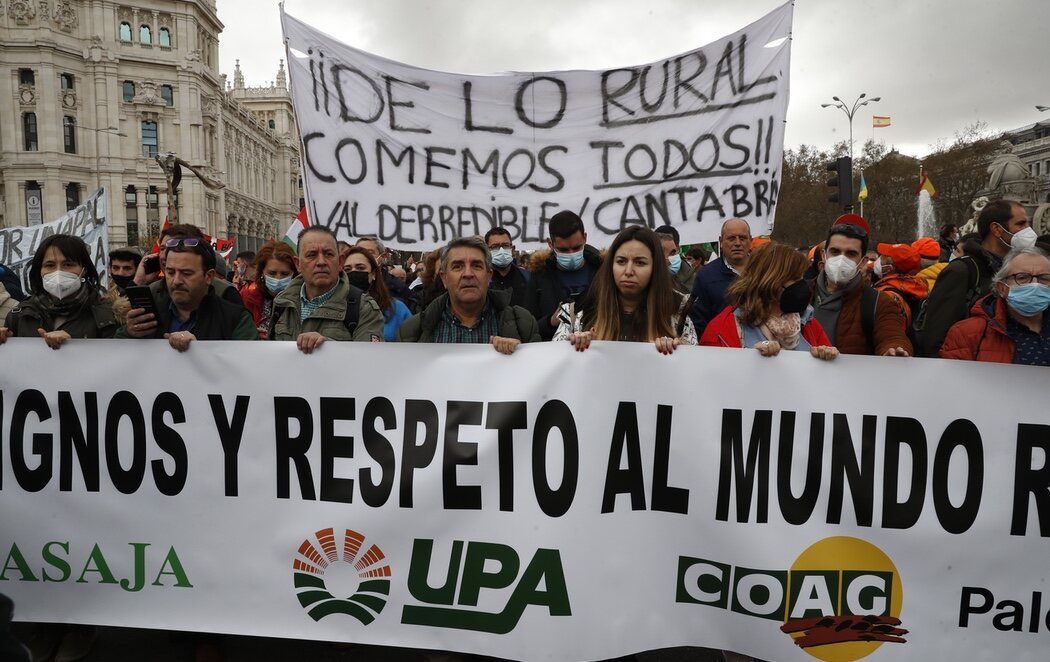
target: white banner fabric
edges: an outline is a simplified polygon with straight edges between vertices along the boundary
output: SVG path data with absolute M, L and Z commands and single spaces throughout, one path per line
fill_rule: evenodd
M 29 293 L 28 275 L 33 257 L 37 248 L 44 239 L 55 234 L 68 234 L 80 237 L 87 244 L 103 286 L 108 285 L 108 196 L 104 187 L 93 192 L 86 201 L 56 220 L 49 223 L 28 226 L 0 227 L 0 264 L 8 267 L 18 275 L 23 291 Z
M 1050 426 L 1044 369 L 931 360 L 848 357 L 825 363 L 799 352 L 766 359 L 751 351 L 686 347 L 665 358 L 647 344 L 599 343 L 580 355 L 566 343 L 527 344 L 507 358 L 488 347 L 328 343 L 312 356 L 299 354 L 293 343 L 196 343 L 183 355 L 156 341 L 73 340 L 56 352 L 37 339 L 13 339 L 0 348 L 0 591 L 14 598 L 20 619 L 203 631 L 465 651 L 519 660 L 582 662 L 682 644 L 736 650 L 765 660 L 1044 660 L 1047 628 L 1047 536 L 1050 532 Z
M 354 48 L 283 13 L 293 102 L 303 143 L 304 173 L 310 222 L 328 226 L 344 239 L 376 235 L 393 247 L 415 250 L 435 248 L 458 236 L 483 234 L 496 225 L 508 228 L 519 249 L 544 247 L 549 219 L 561 210 L 573 210 L 584 220 L 590 243 L 605 247 L 622 228 L 634 224 L 676 226 L 685 244 L 717 239 L 722 222 L 731 217 L 747 218 L 755 236 L 771 232 L 779 188 L 789 84 L 792 3 L 787 3 L 756 22 L 707 46 L 653 63 L 598 71 L 521 72 L 496 75 L 469 75 L 432 71 L 385 59 Z

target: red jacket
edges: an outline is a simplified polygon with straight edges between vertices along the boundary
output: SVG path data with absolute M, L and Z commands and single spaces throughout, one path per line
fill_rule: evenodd
M 1003 363 L 1013 363 L 1015 343 L 1006 333 L 1007 318 L 1008 314 L 1005 301 L 994 295 L 990 295 L 978 300 L 971 309 L 969 318 L 957 322 L 950 328 L 940 349 L 940 358 Z
M 257 327 L 259 327 L 263 313 L 264 301 L 264 291 L 255 283 L 253 282 L 241 288 L 240 292 L 245 309 L 250 313 Z M 260 330 L 260 338 L 265 340 L 265 332 Z
M 741 348 L 742 344 L 734 313 L 735 307 L 727 306 L 706 326 L 699 345 Z M 832 345 L 825 332 L 815 317 L 803 325 L 801 332 L 802 336 L 812 346 L 828 346 Z

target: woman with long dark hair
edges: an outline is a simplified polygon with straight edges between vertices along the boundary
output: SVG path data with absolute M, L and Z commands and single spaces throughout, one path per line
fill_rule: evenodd
M 827 360 L 834 359 L 839 354 L 812 313 L 810 285 L 803 278 L 809 263 L 807 257 L 790 246 L 771 242 L 752 253 L 745 271 L 728 287 L 727 296 L 731 304 L 712 320 L 705 330 L 700 345 L 756 349 L 762 356 L 776 356 L 782 349 L 808 351 L 815 357 Z
M 112 311 L 112 302 L 103 298 L 99 276 L 87 246 L 81 238 L 70 235 L 56 234 L 45 239 L 34 254 L 29 273 L 29 287 L 31 296 L 13 309 L 0 328 L 0 344 L 10 337 L 42 337 L 49 347 L 56 349 L 72 338 L 112 338 L 118 327 Z
M 378 263 L 372 253 L 359 246 L 353 246 L 347 253 L 343 268 L 347 274 L 350 284 L 367 293 L 375 300 L 384 316 L 384 342 L 391 342 L 395 340 L 397 331 L 401 324 L 411 316 L 411 312 L 403 302 L 392 296 L 385 284 Z
M 659 236 L 644 226 L 632 226 L 621 231 L 614 239 L 587 295 L 579 306 L 564 303 L 559 312 L 561 323 L 552 339 L 570 341 L 579 352 L 585 350 L 593 340 L 652 342 L 660 353 L 670 354 L 681 344 L 696 345 L 698 340 L 692 323 L 682 310 L 682 298 L 674 290 Z

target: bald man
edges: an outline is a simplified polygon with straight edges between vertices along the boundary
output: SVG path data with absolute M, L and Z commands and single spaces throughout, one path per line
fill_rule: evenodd
M 690 315 L 698 334 L 702 334 L 704 329 L 712 318 L 719 314 L 726 305 L 726 292 L 729 286 L 745 268 L 750 255 L 752 238 L 749 225 L 745 220 L 738 218 L 726 220 L 721 229 L 719 241 L 720 257 L 708 263 L 696 274 L 692 290 L 693 305 L 690 311 Z

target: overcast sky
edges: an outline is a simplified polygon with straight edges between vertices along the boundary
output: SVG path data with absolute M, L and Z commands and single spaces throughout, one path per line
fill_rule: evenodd
M 853 122 L 857 147 L 872 136 L 871 115 L 890 115 L 893 126 L 875 131 L 875 138 L 908 154 L 922 157 L 937 142 L 981 120 L 994 132 L 1017 128 L 1050 116 L 1035 110 L 1035 105 L 1050 105 L 1050 1 L 1032 0 L 797 0 L 794 15 L 790 100 L 785 148 L 808 143 L 825 149 L 848 136 L 847 118 L 840 110 L 820 108 L 835 95 L 851 102 L 862 93 L 882 100 L 859 110 Z M 777 0 L 476 0 L 286 0 L 285 11 L 352 46 L 405 63 L 439 70 L 473 73 L 608 68 L 645 63 L 697 48 L 748 25 L 783 3 Z M 283 53 L 278 4 L 259 0 L 217 0 L 219 19 L 226 25 L 220 37 L 220 67 L 231 78 L 238 58 L 248 87 L 273 82 Z

